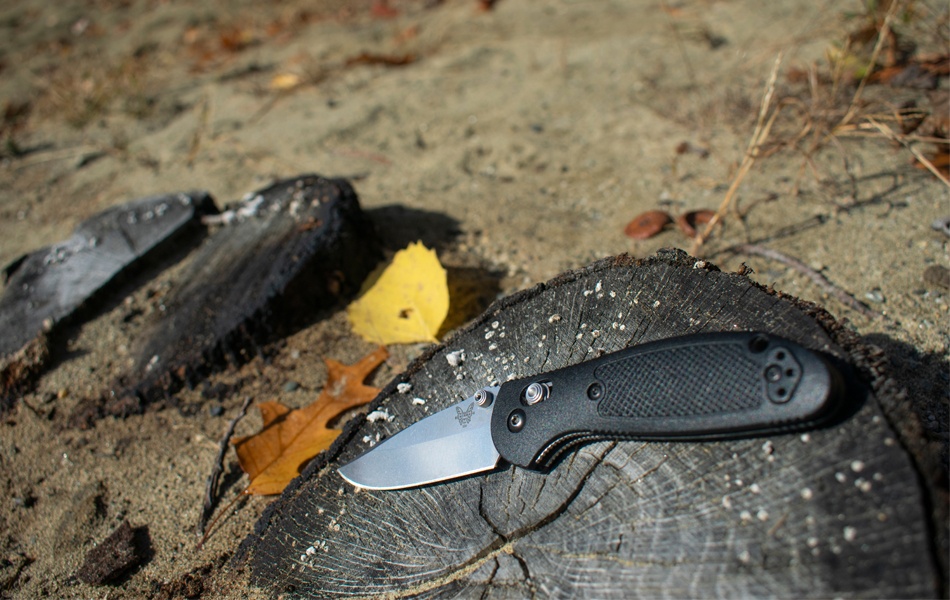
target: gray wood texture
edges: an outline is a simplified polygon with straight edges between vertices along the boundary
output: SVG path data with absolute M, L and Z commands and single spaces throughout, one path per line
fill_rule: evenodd
M 932 535 L 917 471 L 872 394 L 854 416 L 836 426 L 811 432 L 718 442 L 600 442 L 580 448 L 547 474 L 506 466 L 488 474 L 405 491 L 356 491 L 334 470 L 382 439 L 467 396 L 480 386 L 584 361 L 600 353 L 686 333 L 737 330 L 766 330 L 849 361 L 872 387 L 880 388 L 877 374 L 854 337 L 819 308 L 764 290 L 743 276 L 728 274 L 679 252 L 665 252 L 645 262 L 623 257 L 606 260 L 498 302 L 467 328 L 414 362 L 373 404 L 395 417 L 392 421 L 352 421 L 331 451 L 317 458 L 267 511 L 239 553 L 255 585 L 289 597 L 387 596 L 521 598 L 525 597 L 618 598 L 643 597 L 928 597 L 941 593 Z M 446 353 L 464 349 L 467 360 L 453 368 L 446 359 Z M 396 383 L 412 384 L 409 393 L 398 393 Z

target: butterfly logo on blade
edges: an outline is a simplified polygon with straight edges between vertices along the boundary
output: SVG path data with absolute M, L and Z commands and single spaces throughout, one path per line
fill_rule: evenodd
M 466 410 L 462 410 L 460 407 L 456 406 L 456 416 L 455 418 L 463 428 L 467 427 L 470 423 L 472 419 L 474 411 L 475 405 L 474 401 Z

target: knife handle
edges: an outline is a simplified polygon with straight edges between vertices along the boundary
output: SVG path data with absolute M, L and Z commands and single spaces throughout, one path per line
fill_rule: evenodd
M 531 377 L 505 383 L 499 390 L 492 416 L 492 439 L 500 455 L 511 464 L 535 468 L 547 468 L 565 451 L 580 444 L 605 439 L 701 440 L 781 433 L 820 425 L 831 417 L 843 392 L 843 379 L 835 367 L 822 356 L 788 340 L 764 333 L 739 332 L 689 335 L 631 347 L 586 362 Z

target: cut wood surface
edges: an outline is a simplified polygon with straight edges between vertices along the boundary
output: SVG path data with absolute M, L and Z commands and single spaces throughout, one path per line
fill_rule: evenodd
M 885 417 L 875 393 L 886 393 L 862 348 L 821 309 L 762 289 L 743 276 L 724 273 L 677 250 L 643 262 L 625 257 L 605 260 L 498 302 L 465 330 L 418 359 L 371 406 L 387 410 L 394 420 L 352 421 L 329 453 L 317 459 L 265 514 L 241 550 L 255 585 L 292 596 L 507 597 L 927 597 L 940 593 L 924 496 L 914 464 Z M 856 414 L 838 425 L 809 432 L 716 442 L 600 442 L 581 447 L 546 474 L 503 465 L 492 473 L 400 492 L 356 490 L 339 476 L 335 468 L 362 454 L 379 435 L 382 439 L 462 399 L 481 386 L 581 362 L 605 352 L 685 333 L 762 329 L 848 361 L 867 384 L 868 396 Z M 445 355 L 463 349 L 467 360 L 452 367 Z M 409 393 L 398 393 L 396 383 L 412 384 Z

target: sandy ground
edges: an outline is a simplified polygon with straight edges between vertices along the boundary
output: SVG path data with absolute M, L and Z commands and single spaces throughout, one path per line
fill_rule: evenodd
M 639 212 L 660 207 L 675 214 L 719 205 L 742 159 L 772 64 L 782 54 L 778 94 L 796 93 L 786 73 L 824 62 L 825 54 L 861 23 L 861 3 L 732 0 L 632 1 L 503 0 L 486 12 L 475 1 L 392 2 L 397 14 L 386 18 L 367 1 L 191 2 L 107 0 L 54 7 L 31 1 L 0 6 L 0 98 L 5 104 L 5 142 L 0 173 L 0 264 L 68 236 L 77 222 L 106 207 L 153 193 L 205 188 L 223 205 L 278 178 L 309 172 L 351 178 L 367 211 L 397 205 L 432 213 L 431 220 L 402 231 L 381 221 L 382 234 L 393 245 L 418 237 L 437 245 L 444 264 L 492 273 L 503 295 L 606 256 L 625 252 L 644 257 L 665 246 L 690 247 L 690 241 L 673 229 L 645 242 L 624 237 L 624 225 Z M 182 265 L 123 286 L 91 320 L 70 330 L 69 343 L 24 402 L 0 422 L 0 595 L 12 597 L 131 597 L 154 595 L 192 569 L 218 563 L 235 550 L 269 500 L 261 497 L 242 501 L 199 552 L 194 531 L 219 438 L 246 395 L 300 406 L 314 399 L 326 378 L 322 356 L 353 362 L 371 347 L 352 335 L 341 311 L 288 339 L 267 365 L 259 360 L 211 379 L 235 385 L 217 417 L 196 391 L 180 394 L 197 411 L 162 410 L 78 432 L 65 419 L 82 397 L 94 396 L 129 365 L 136 313 L 174 280 Z M 873 136 L 829 139 L 807 159 L 790 149 L 757 162 L 738 192 L 742 220 L 732 214 L 702 252 L 726 270 L 752 266 L 756 281 L 823 305 L 893 355 L 913 396 L 928 399 L 919 415 L 938 452 L 947 435 L 948 291 L 923 282 L 925 267 L 949 264 L 947 237 L 929 228 L 932 220 L 950 214 L 947 187 L 913 164 L 907 149 Z M 125 519 L 149 530 L 154 556 L 118 586 L 91 587 L 72 579 L 86 552 Z M 801 260 L 884 316 L 870 319 L 827 295 L 796 270 L 758 257 L 724 252 L 731 244 L 758 242 Z M 907 30 L 923 46 L 948 25 L 945 4 L 919 2 Z M 396 348 L 374 379 L 379 386 L 401 370 L 419 347 Z M 410 61 L 402 66 L 351 63 L 363 53 Z M 869 96 L 918 97 L 926 108 L 927 93 L 870 90 Z M 232 499 L 243 486 L 232 465 L 224 496 Z M 788 136 L 802 118 L 777 123 L 772 140 Z M 256 412 L 239 424 L 239 434 L 260 426 Z M 218 591 L 238 597 L 250 591 L 227 584 Z M 706 151 L 677 154 L 681 142 Z

